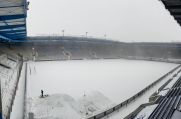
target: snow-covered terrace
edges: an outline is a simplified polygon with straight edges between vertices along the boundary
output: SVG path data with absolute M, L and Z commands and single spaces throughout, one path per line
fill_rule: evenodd
M 2 105 L 3 118 L 9 118 L 10 116 L 11 110 L 13 105 L 14 97 L 15 99 L 16 88 L 18 81 L 19 76 L 19 72 L 21 64 L 18 60 L 14 59 L 14 61 L 9 59 L 8 60 L 8 56 L 3 54 L 3 56 L 1 53 L 0 60 L 0 73 L 1 89 Z

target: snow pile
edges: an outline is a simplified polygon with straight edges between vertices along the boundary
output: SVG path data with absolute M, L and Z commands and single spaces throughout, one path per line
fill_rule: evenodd
M 63 119 L 79 119 L 82 117 L 76 112 L 77 111 L 73 108 L 76 107 L 76 101 L 71 97 L 67 95 L 61 94 L 54 94 L 56 95 L 52 95 L 45 98 L 35 98 L 29 99 L 29 103 L 31 104 L 30 108 L 30 112 L 34 113 L 36 119 L 58 119 L 56 118 Z
M 93 113 L 95 113 L 109 107 L 110 106 L 114 104 L 109 100 L 109 99 L 98 92 L 93 92 L 85 96 L 77 101 L 70 96 L 65 94 L 57 94 L 51 95 L 47 97 L 43 98 L 35 97 L 37 98 L 29 98 L 28 101 L 28 113 L 30 112 L 34 113 L 35 118 L 38 119 L 80 119 Z
M 89 93 L 88 95 L 84 95 L 83 97 L 78 100 L 78 102 L 81 108 L 81 113 L 86 115 L 86 116 L 90 115 L 89 116 L 99 112 L 103 110 L 108 109 L 113 106 L 115 105 L 115 104 L 111 102 L 108 98 L 103 95 L 102 93 L 94 91 L 94 92 Z

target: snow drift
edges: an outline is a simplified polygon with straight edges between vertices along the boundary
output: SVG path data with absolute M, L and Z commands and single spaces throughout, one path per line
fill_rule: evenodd
M 28 113 L 30 112 L 34 113 L 35 118 L 38 119 L 80 119 L 89 115 L 89 116 L 102 110 L 109 107 L 114 105 L 114 103 L 109 100 L 109 99 L 99 92 L 94 92 L 96 91 L 89 93 L 80 98 L 81 99 L 76 100 L 70 96 L 65 94 L 54 94 L 44 98 L 37 97 L 35 98 L 29 98 L 28 101 Z

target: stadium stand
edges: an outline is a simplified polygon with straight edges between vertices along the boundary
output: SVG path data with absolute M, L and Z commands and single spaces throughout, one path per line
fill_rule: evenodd
M 10 115 L 12 108 L 14 99 L 16 94 L 17 86 L 21 69 L 22 65 L 22 61 L 19 61 L 21 60 L 14 58 L 13 60 L 13 57 L 6 54 L 1 53 L 0 56 L 0 73 L 1 87 L 2 105 L 2 109 L 3 115 L 2 113 L 3 119 L 7 119 L 11 116 Z
M 73 59 L 71 60 L 84 59 L 117 59 L 121 58 L 132 59 L 155 60 L 156 59 L 159 61 L 166 61 L 169 59 L 174 59 L 174 61 L 179 61 L 181 57 L 180 53 L 181 49 L 181 44 L 167 43 L 125 43 L 113 41 L 107 41 L 103 40 L 98 42 L 94 40 L 93 41 L 86 39 L 76 39 L 78 38 L 72 39 L 65 39 L 54 40 L 53 41 L 54 37 L 48 37 L 43 40 L 42 39 L 38 37 L 36 38 L 32 37 L 32 40 L 30 37 L 28 42 L 14 43 L 8 48 L 8 47 L 0 44 L 0 50 L 6 49 L 10 54 L 22 54 L 26 60 L 34 60 L 34 56 L 37 61 L 40 60 L 40 61 L 45 60 L 66 60 Z M 47 39 L 51 39 L 52 40 L 47 40 Z
M 59 37 L 46 36 L 36 37 L 27 37 L 26 20 L 27 13 L 27 9 L 28 4 L 26 0 L 2 0 L 1 3 L 6 6 L 0 6 L 0 42 L 3 42 L 3 44 L 0 43 L 0 73 L 2 100 L 2 104 L 3 118 L 5 119 L 9 118 L 12 108 L 14 100 L 16 93 L 17 86 L 23 61 L 22 57 L 20 58 L 22 54 L 24 58 L 24 61 L 29 60 L 34 60 L 38 61 L 47 60 L 61 60 L 102 59 L 115 59 L 119 58 L 134 59 L 139 59 L 150 60 L 163 61 L 170 62 L 170 59 L 174 59 L 173 63 L 180 63 L 181 53 L 181 43 L 125 43 L 94 38 L 76 37 L 69 36 Z M 169 91 L 166 96 L 162 96 L 157 103 L 158 105 L 155 110 L 150 116 L 149 119 L 178 119 L 181 109 L 181 79 L 180 77 Z M 180 17 L 181 1 L 179 0 L 161 0 L 165 6 L 175 18 L 180 25 L 181 23 Z M 99 118 L 112 112 L 126 104 L 130 101 L 134 100 L 136 96 L 132 96 L 130 100 L 127 100 L 118 106 L 104 112 L 97 116 L 91 118 Z M 136 95 L 138 96 L 144 92 L 144 90 Z M 168 81 L 163 87 L 167 85 L 171 80 Z

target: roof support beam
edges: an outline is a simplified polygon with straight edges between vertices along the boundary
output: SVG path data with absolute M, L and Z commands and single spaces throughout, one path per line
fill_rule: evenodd
M 14 31 L 18 30 L 22 30 L 26 31 L 26 28 L 24 27 L 19 27 L 17 28 L 13 28 L 13 32 Z M 3 31 L 1 32 L 12 31 L 12 29 L 0 29 L 0 32 Z
M 166 6 L 171 5 L 181 5 L 181 4 L 180 0 L 161 0 Z
M 26 36 L 26 34 L 6 34 L 0 33 L 0 36 L 2 36 L 8 39 L 15 40 L 13 39 L 21 38 L 25 38 Z
M 0 8 L 8 8 L 19 7 L 23 7 L 25 5 L 13 5 L 11 6 L 0 6 Z
M 11 33 L 22 32 L 26 32 L 26 30 L 10 30 L 6 31 L 0 31 L 0 35 L 2 33 Z
M 17 25 L 12 25 L 4 26 L 0 26 L 0 30 L 6 29 L 10 29 L 22 27 L 26 27 L 26 25 L 24 24 L 19 24 Z
M 18 14 L 16 15 L 6 15 L 0 16 L 0 21 L 8 20 L 12 20 L 17 19 L 25 18 L 25 14 Z
M 171 14 L 175 16 L 176 15 L 181 15 L 181 11 L 170 11 Z
M 3 40 L 6 40 L 9 41 L 13 39 L 10 39 L 0 34 L 0 42 L 3 38 Z
M 177 20 L 178 23 L 181 23 L 181 20 Z
M 13 33 L 6 33 L 6 35 L 14 35 L 25 34 L 26 36 L 26 32 L 15 32 Z
M 175 15 L 174 18 L 177 19 L 181 19 L 181 15 Z
M 9 37 L 13 40 L 21 38 L 22 40 L 24 38 L 25 40 L 26 36 L 27 35 L 12 35 Z
M 181 9 L 181 5 L 170 5 L 165 7 L 168 9 Z
M 26 1 L 28 0 L 2 0 L 2 3 L 0 3 L 0 11 L 3 11 L 0 14 L 0 40 L 10 41 L 17 40 L 22 39 L 20 40 L 26 39 L 27 35 L 26 23 L 27 11 L 27 7 L 29 4 L 30 3 Z

